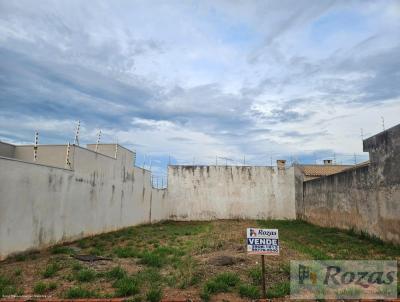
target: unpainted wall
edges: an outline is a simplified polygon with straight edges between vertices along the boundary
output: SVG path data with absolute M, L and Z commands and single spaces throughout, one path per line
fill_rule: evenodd
M 400 244 L 400 124 L 388 130 L 378 134 L 364 141 L 364 151 L 368 151 L 371 163 L 336 174 L 304 182 L 303 189 L 303 200 L 297 204 L 297 213 L 298 217 L 318 225 L 363 231 L 387 241 Z
M 170 219 L 183 220 L 200 220 L 246 218 L 253 219 L 265 219 L 269 218 L 280 219 L 291 219 L 295 218 L 295 168 L 280 169 L 271 167 L 237 166 L 168 166 L 168 199 L 173 206 L 170 212 Z
M 120 152 L 120 157 L 116 159 L 76 146 L 71 149 L 73 156 L 73 170 L 25 162 L 12 158 L 0 157 L 0 259 L 17 252 L 44 247 L 65 241 L 75 240 L 86 236 L 115 230 L 142 223 L 149 223 L 163 219 L 163 212 L 166 207 L 164 199 L 166 190 L 153 189 L 150 182 L 151 172 L 133 166 L 132 154 Z
M 3 142 L 0 141 L 0 156 L 2 156 L 12 158 L 15 156 L 15 147 L 14 145 Z

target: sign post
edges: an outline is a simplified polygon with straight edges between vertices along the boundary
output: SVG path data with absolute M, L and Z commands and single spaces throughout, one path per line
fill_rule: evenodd
M 261 255 L 262 275 L 262 290 L 263 298 L 266 299 L 266 291 L 265 268 L 265 255 L 279 255 L 279 242 L 278 229 L 265 229 L 251 228 L 247 228 L 247 250 L 248 254 L 257 254 Z

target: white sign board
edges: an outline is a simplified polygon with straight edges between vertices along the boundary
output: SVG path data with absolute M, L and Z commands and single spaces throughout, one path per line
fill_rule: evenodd
M 279 255 L 279 244 L 278 229 L 265 229 L 251 228 L 247 228 L 247 252 L 250 254 L 273 255 Z

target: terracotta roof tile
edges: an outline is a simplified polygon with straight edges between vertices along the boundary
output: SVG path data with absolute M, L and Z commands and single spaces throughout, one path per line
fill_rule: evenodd
M 300 168 L 305 176 L 324 176 L 333 174 L 341 172 L 354 166 L 351 165 L 301 165 Z

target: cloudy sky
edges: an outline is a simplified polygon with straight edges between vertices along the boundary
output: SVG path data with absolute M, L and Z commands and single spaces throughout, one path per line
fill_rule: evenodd
M 283 158 L 311 162 L 335 155 L 339 162 L 354 161 L 353 153 L 362 158 L 361 127 L 366 137 L 382 130 L 382 116 L 386 129 L 400 122 L 400 1 L 320 1 L 316 0 L 268 1 L 146 1 L 16 1 L 0 0 L 0 140 L 16 143 L 32 143 L 35 129 L 39 130 L 41 143 L 65 143 L 73 140 L 77 120 L 82 121 L 81 138 L 82 143 L 94 142 L 99 128 L 103 133 L 102 142 L 117 142 L 137 151 L 140 165 L 145 155 L 160 174 L 169 156 L 174 163 L 214 163 L 216 156 L 232 158 L 237 162 L 243 160 L 255 164 L 269 164 L 271 159 Z

